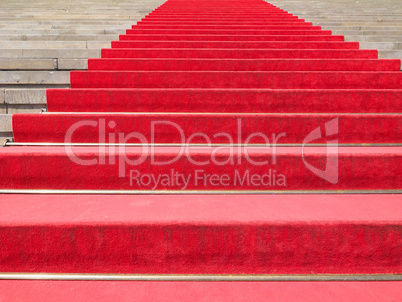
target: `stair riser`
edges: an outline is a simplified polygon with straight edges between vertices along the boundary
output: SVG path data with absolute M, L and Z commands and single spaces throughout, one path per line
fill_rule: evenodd
M 163 70 L 170 71 L 262 71 L 400 71 L 401 60 L 339 60 L 303 60 L 299 59 L 255 60 L 218 60 L 210 59 L 208 60 L 198 59 L 119 59 L 88 59 L 88 70 L 118 70 L 141 71 L 159 71 Z
M 402 112 L 402 95 L 401 90 L 281 90 L 230 90 L 174 89 L 139 89 L 133 90 L 99 89 L 78 89 L 68 90 L 48 89 L 47 94 L 47 104 L 49 111 L 58 112 L 190 112 L 245 112 L 300 113 L 304 112 L 317 113 L 338 113 L 342 112 L 349 113 L 387 113 Z
M 234 11 L 230 12 L 226 9 L 221 11 L 217 11 L 213 13 L 193 12 L 173 12 L 175 11 L 167 12 L 156 12 L 152 13 L 152 17 L 194 17 L 192 16 L 199 17 L 219 17 L 223 16 L 240 17 L 252 18 L 253 17 L 268 17 L 272 16 L 276 17 L 287 16 L 294 16 L 286 12 L 259 12 L 261 11 L 255 12 L 251 12 L 237 11 L 239 12 Z
M 377 59 L 378 55 L 377 50 L 311 50 L 275 49 L 192 49 L 145 49 L 102 49 L 101 54 L 102 58 L 213 58 L 248 59 L 258 59 L 269 58 L 276 59 L 280 58 L 297 59 L 349 59 Z
M 149 25 L 153 26 L 157 25 L 166 26 L 166 25 L 173 26 L 200 26 L 201 23 L 204 26 L 242 26 L 240 25 L 248 26 L 252 26 L 259 25 L 263 26 L 282 25 L 295 25 L 306 24 L 313 25 L 313 22 L 307 22 L 303 19 L 289 19 L 267 20 L 251 20 L 249 19 L 241 21 L 241 20 L 234 21 L 228 20 L 202 20 L 184 19 L 180 20 L 172 19 L 144 19 L 136 23 L 139 25 Z M 135 24 L 132 28 L 136 28 Z
M 181 30 L 181 29 L 186 30 L 232 30 L 270 30 L 274 29 L 285 30 L 320 30 L 322 26 L 312 26 L 312 23 L 303 23 L 295 25 L 235 25 L 144 25 L 140 24 L 131 26 L 134 29 L 147 30 L 151 30 L 155 29 L 162 30 L 166 29 Z
M 174 147 L 160 148 L 111 146 L 105 147 L 74 147 L 70 149 L 62 147 L 18 147 L 19 153 L 5 149 L 0 151 L 0 163 L 3 167 L 0 173 L 1 189 L 26 189 L 83 190 L 226 190 L 255 191 L 332 190 L 402 190 L 402 151 L 396 147 L 368 147 L 364 148 L 340 147 L 309 147 L 305 149 L 298 147 L 275 147 L 269 148 L 257 148 L 224 147 L 226 148 Z M 153 177 L 158 178 L 175 172 L 180 173 L 189 179 L 188 184 L 180 183 L 152 182 Z M 116 137 L 116 143 L 123 144 L 127 142 L 146 143 L 146 139 L 139 137 L 132 139 L 129 135 Z M 335 143 L 337 138 L 328 137 Z M 318 170 L 326 172 L 313 172 Z
M 179 40 L 188 41 L 244 41 L 242 42 L 251 41 L 344 41 L 344 36 L 320 35 L 291 35 L 283 36 L 275 35 L 277 36 L 257 35 L 252 36 L 230 35 L 138 35 L 133 35 L 120 35 L 119 39 L 122 41 L 134 41 L 138 40 L 143 41 L 181 41 Z
M 241 224 L 231 225 L 220 224 L 215 226 L 198 224 L 182 225 L 178 224 L 165 224 L 149 225 L 145 223 L 140 225 L 102 226 L 78 225 L 25 227 L 21 226 L 0 228 L 3 247 L 0 252 L 0 270 L 4 272 L 90 273 L 181 274 L 310 274 L 312 271 L 317 274 L 401 273 L 399 247 L 401 232 L 397 225 L 383 224 L 376 225 L 352 224 L 292 224 L 284 225 L 259 223 L 248 225 Z
M 205 8 L 198 9 L 196 10 L 192 10 L 188 8 L 182 8 L 178 10 L 156 10 L 152 12 L 152 16 L 218 16 L 216 17 L 225 16 L 248 16 L 246 17 L 253 16 L 277 16 L 288 15 L 292 16 L 292 14 L 282 10 L 275 9 L 271 10 L 264 8 L 264 12 L 260 8 L 249 10 L 243 8 L 239 9 L 240 8 L 229 9 L 226 7 L 219 8 L 212 7 L 214 8 L 207 8 L 215 11 L 206 13 Z
M 128 34 L 176 34 L 207 35 L 205 34 L 212 35 L 216 34 L 227 35 L 331 35 L 331 31 L 327 30 L 324 30 L 307 28 L 295 30 L 289 29 L 280 29 L 252 30 L 253 29 L 245 30 L 234 30 L 226 29 L 228 30 L 198 29 L 143 29 L 138 28 L 134 29 L 127 29 L 126 32 Z
M 111 44 L 113 48 L 233 48 L 241 49 L 243 48 L 256 49 L 260 48 L 269 49 L 359 49 L 359 42 L 311 42 L 307 41 L 299 42 L 279 42 L 275 41 L 267 42 L 240 42 L 232 41 L 228 42 L 194 41 L 190 42 L 184 41 L 141 41 L 137 42 L 131 41 L 113 41 Z
M 274 18 L 291 17 L 294 15 L 284 12 L 262 13 L 256 13 L 252 12 L 246 13 L 239 12 L 239 13 L 234 12 L 229 14 L 228 11 L 220 12 L 217 11 L 216 13 L 211 13 L 209 14 L 196 12 L 188 13 L 177 13 L 173 12 L 169 13 L 153 13 L 151 17 L 158 17 L 165 18 L 163 17 L 174 18 L 190 18 L 194 17 L 199 18 L 219 18 L 223 17 L 223 18 L 227 17 L 236 18 L 268 18 L 272 17 Z
M 354 300 L 358 291 L 358 298 L 365 302 L 378 301 L 396 301 L 401 300 L 400 285 L 399 281 L 374 281 L 370 282 L 338 281 L 328 282 L 324 281 L 312 282 L 299 281 L 291 282 L 284 281 L 270 282 L 238 282 L 234 281 L 228 282 L 219 282 L 212 278 L 216 282 L 173 281 L 169 282 L 163 281 L 124 281 L 67 281 L 33 280 L 0 280 L 0 290 L 5 301 L 13 301 L 16 294 L 25 297 L 36 297 L 40 302 L 69 301 L 72 292 L 77 301 L 84 301 L 89 297 L 96 297 L 98 302 L 106 302 L 110 300 L 125 300 L 129 299 L 141 301 L 165 301 L 186 302 L 190 300 L 195 302 L 208 301 L 242 301 L 242 297 L 252 296 L 254 301 L 266 301 L 267 297 L 277 301 L 289 301 L 293 298 L 311 296 L 310 302 L 321 302 L 329 296 L 335 301 L 339 301 L 347 299 Z M 155 280 L 161 280 L 157 276 Z
M 296 72 L 292 73 L 280 72 L 133 72 L 129 71 L 125 72 L 89 71 L 71 71 L 71 88 L 261 88 L 284 89 L 394 89 L 401 88 L 402 80 L 402 73 L 347 72 L 339 72 L 335 73 L 327 72 Z
M 305 19 L 299 19 L 299 17 L 290 15 L 272 16 L 267 17 L 261 16 L 262 17 L 257 16 L 247 17 L 236 16 L 232 16 L 228 15 L 220 17 L 212 16 L 182 16 L 184 17 L 176 16 L 157 16 L 149 15 L 141 19 L 141 22 L 146 21 L 153 22 L 151 21 L 162 22 L 167 22 L 171 21 L 178 22 L 230 22 L 264 22 L 291 22 L 296 21 L 305 22 Z
M 336 118 L 338 119 L 338 133 L 336 137 L 339 143 L 402 143 L 402 115 L 312 115 L 235 115 L 179 115 L 175 114 L 141 115 L 104 115 L 100 114 L 82 115 L 78 114 L 72 115 L 54 114 L 50 115 L 34 114 L 14 114 L 13 119 L 13 127 L 15 142 L 55 142 L 64 143 L 69 130 L 83 122 L 93 121 L 97 126 L 83 126 L 74 131 L 71 142 L 78 143 L 109 143 L 109 134 L 116 136 L 120 133 L 127 135 L 134 132 L 138 132 L 145 136 L 148 142 L 169 144 L 174 143 L 186 143 L 190 136 L 197 132 L 203 133 L 215 144 L 229 144 L 231 138 L 233 143 L 267 143 L 262 137 L 254 135 L 262 132 L 271 142 L 272 138 L 282 133 L 286 135 L 277 140 L 278 144 L 290 143 L 295 144 L 302 144 L 309 133 L 327 122 Z M 190 142 L 201 144 L 207 143 L 204 137 L 196 137 Z M 312 143 L 326 143 L 327 138 L 315 139 Z M 220 133 L 225 133 L 229 136 L 214 136 Z M 183 137 L 179 136 L 183 132 Z M 109 125 L 113 125 L 112 129 Z

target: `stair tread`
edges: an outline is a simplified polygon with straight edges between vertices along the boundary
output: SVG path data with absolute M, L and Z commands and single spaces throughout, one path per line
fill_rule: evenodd
M 0 225 L 5 226 L 48 225 L 85 225 L 89 224 L 104 225 L 169 224 L 169 223 L 202 225 L 206 223 L 224 225 L 248 223 L 272 223 L 276 224 L 287 223 L 293 224 L 304 223 L 330 224 L 351 223 L 357 223 L 374 225 L 380 223 L 399 223 L 402 218 L 402 212 L 397 210 L 402 207 L 402 201 L 398 195 L 382 195 L 380 199 L 377 195 L 356 194 L 296 195 L 189 195 L 91 195 L 39 195 L 11 194 L 13 195 L 0 195 L 5 211 L 0 211 Z M 128 207 L 133 210 L 127 211 Z
M 38 300 L 45 302 L 57 300 L 61 302 L 74 300 L 79 301 L 93 301 L 106 302 L 111 300 L 120 301 L 136 300 L 147 301 L 210 301 L 217 300 L 244 301 L 246 297 L 255 301 L 264 301 L 268 298 L 272 301 L 292 301 L 308 297 L 310 302 L 318 302 L 324 300 L 329 302 L 344 301 L 358 301 L 373 302 L 382 300 L 389 301 L 396 301 L 401 300 L 400 283 L 396 282 L 267 282 L 152 282 L 127 281 L 125 282 L 111 281 L 34 281 L 0 281 L 0 290 L 5 301 L 15 301 L 21 298 L 36 296 Z

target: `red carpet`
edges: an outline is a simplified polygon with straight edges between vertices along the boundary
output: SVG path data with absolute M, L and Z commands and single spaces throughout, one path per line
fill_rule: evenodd
M 56 112 L 190 112 L 261 113 L 340 113 L 394 113 L 402 111 L 402 89 L 375 89 L 348 89 L 319 90 L 303 89 L 276 90 L 268 89 L 150 89 L 139 88 L 137 89 L 53 89 L 47 91 L 48 105 L 48 110 Z
M 186 41 L 236 41 L 243 42 L 250 41 L 254 42 L 259 41 L 344 41 L 344 37 L 337 35 L 306 35 L 252 35 L 254 36 L 247 35 L 223 35 L 219 34 L 215 35 L 179 35 L 181 34 L 171 35 L 154 34 L 148 35 L 126 34 L 124 35 L 120 35 L 120 41 L 146 41 L 150 40 L 163 41 L 181 41 L 184 37 Z M 156 23 L 162 23 L 167 21 L 150 21 Z M 183 24 L 183 20 L 177 23 L 179 24 Z M 272 22 L 279 23 L 274 21 Z M 216 23 L 219 25 L 220 23 Z
M 195 49 L 175 48 L 157 49 L 159 48 L 141 48 L 119 49 L 102 49 L 102 57 L 107 58 L 142 58 L 146 57 L 151 58 L 198 58 L 243 59 L 266 59 L 273 58 L 278 59 L 287 58 L 306 59 L 304 58 L 313 59 L 319 58 L 328 59 L 372 59 L 377 58 L 377 50 L 371 50 L 317 49 L 236 49 L 212 48 L 214 49 L 199 48 Z M 279 35 L 298 34 L 294 32 L 276 32 Z M 209 32 L 204 34 L 216 34 L 220 31 L 215 32 Z M 238 30 L 231 33 L 241 34 Z M 274 34 L 268 31 L 267 34 Z M 242 34 L 251 34 L 247 32 Z M 174 33 L 178 35 L 183 33 Z M 200 34 L 198 33 L 190 33 L 193 34 Z
M 80 281 L 0 281 L 0 290 L 2 294 L 3 301 L 25 301 L 27 296 L 31 302 L 49 302 L 54 301 L 67 302 L 71 301 L 80 302 L 94 301 L 98 302 L 123 301 L 127 302 L 132 301 L 173 301 L 177 302 L 192 301 L 198 302 L 203 301 L 232 301 L 236 302 L 257 301 L 292 302 L 296 299 L 314 302 L 320 302 L 324 300 L 330 302 L 337 302 L 341 301 L 348 302 L 363 301 L 367 302 L 388 301 L 401 301 L 400 283 L 396 282 L 141 282 L 91 281 L 86 282 Z
M 321 60 L 315 59 L 238 59 L 236 60 L 230 59 L 145 59 L 89 59 L 89 70 L 128 70 L 137 71 L 146 70 L 150 71 L 155 70 L 181 70 L 190 71 L 194 70 L 205 71 L 215 70 L 216 71 L 276 71 L 280 70 L 285 71 L 399 71 L 401 61 L 397 60 L 358 59 L 352 60 L 330 59 Z
M 402 149 L 397 147 L 340 147 L 337 155 L 334 150 L 323 147 L 307 147 L 304 151 L 301 147 L 253 148 L 235 148 L 221 147 L 215 150 L 210 147 L 139 147 L 114 146 L 110 147 L 28 147 L 4 148 L 0 150 L 0 163 L 2 167 L 0 174 L 0 182 L 4 188 L 11 189 L 108 190 L 257 190 L 402 190 Z M 315 176 L 309 165 L 325 171 L 322 177 Z M 174 181 L 176 173 L 189 180 L 186 184 Z M 162 181 L 157 184 L 151 181 L 154 176 Z M 326 161 L 335 165 L 326 170 Z M 144 180 L 138 182 L 139 177 Z M 340 169 L 335 169 L 338 164 Z
M 83 113 L 79 114 L 58 113 L 49 115 L 35 114 L 14 115 L 13 120 L 13 128 L 16 134 L 14 140 L 22 142 L 45 142 L 49 141 L 63 143 L 67 132 L 81 121 L 91 121 L 94 125 L 84 125 L 74 130 L 70 142 L 81 143 L 96 143 L 103 139 L 104 143 L 110 143 L 113 138 L 118 138 L 120 133 L 140 132 L 149 143 L 202 143 L 229 144 L 232 137 L 234 143 L 262 144 L 271 143 L 275 140 L 279 144 L 302 144 L 308 132 L 313 131 L 316 127 L 330 120 L 338 119 L 339 125 L 339 133 L 336 138 L 339 143 L 347 144 L 376 143 L 402 143 L 402 126 L 399 115 L 381 114 L 348 114 L 344 115 L 294 114 L 191 114 L 166 113 L 162 114 L 121 113 L 109 114 Z M 197 136 L 190 140 L 190 136 L 197 131 L 202 132 L 205 136 Z M 326 143 L 326 137 L 315 139 L 314 143 Z M 216 136 L 218 129 L 229 136 Z M 263 133 L 266 137 L 253 135 L 257 132 Z M 133 139 L 128 142 L 139 143 L 138 139 Z M 159 121 L 170 121 L 157 124 L 152 122 Z
M 380 89 L 397 89 L 401 87 L 402 83 L 402 73 L 398 72 L 286 72 L 241 72 L 187 71 L 182 72 L 180 71 L 73 71 L 71 74 L 71 87 L 74 88 L 265 88 L 269 82 L 269 88 L 276 89 L 361 89 L 365 88 Z
M 340 274 L 348 278 L 362 274 L 382 274 L 378 279 L 397 280 L 402 272 L 402 198 L 402 118 L 402 77 L 399 60 L 378 59 L 378 51 L 359 49 L 358 42 L 349 42 L 261 0 L 217 1 L 169 0 L 113 42 L 111 49 L 102 49 L 102 58 L 89 60 L 89 71 L 71 71 L 71 89 L 48 89 L 47 94 L 48 113 L 13 115 L 14 143 L 0 150 L 0 190 L 16 195 L 1 195 L 0 228 L 0 272 L 124 274 L 255 274 L 294 275 Z M 139 299 L 154 301 L 157 292 L 168 300 L 203 300 L 216 300 L 295 301 L 305 294 L 313 301 L 367 301 L 400 299 L 397 283 L 326 282 L 286 283 L 280 282 L 220 283 L 64 282 L 33 281 L 26 286 L 23 281 L 0 281 L 0 289 L 7 287 L 7 299 L 41 291 L 44 286 L 49 296 L 73 290 L 78 301 L 90 291 L 107 294 L 110 289 L 127 296 L 137 290 Z M 237 146 L 266 143 L 264 148 Z M 12 290 L 25 285 L 25 291 Z
M 251 195 L 233 196 L 213 195 L 167 196 L 75 195 L 71 196 L 55 195 L 40 196 L 12 195 L 2 199 L 2 203 L 9 211 L 0 213 L 1 223 L 0 234 L 3 246 L 0 252 L 0 271 L 9 272 L 107 273 L 184 274 L 313 274 L 402 273 L 400 238 L 401 234 L 400 215 L 395 210 L 400 204 L 400 198 L 395 195 L 378 196 L 374 195 L 280 195 L 265 196 Z

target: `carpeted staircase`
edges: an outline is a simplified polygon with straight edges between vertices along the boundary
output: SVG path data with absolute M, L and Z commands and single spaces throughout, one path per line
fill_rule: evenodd
M 335 35 L 261 0 L 169 0 L 112 43 L 112 49 L 102 49 L 102 58 L 88 60 L 89 71 L 71 71 L 71 89 L 47 89 L 48 112 L 38 114 L 13 114 L 14 141 L 0 149 L 0 187 L 2 193 L 0 269 L 0 287 L 12 289 L 16 282 L 33 282 L 23 288 L 34 292 L 46 285 L 47 291 L 60 293 L 59 283 L 48 284 L 49 280 L 80 280 L 100 291 L 121 286 L 113 282 L 124 280 L 142 296 L 152 286 L 173 300 L 240 300 L 244 297 L 264 301 L 274 293 L 280 301 L 295 300 L 284 289 L 301 296 L 309 296 L 312 301 L 323 301 L 330 295 L 356 302 L 356 287 L 365 294 L 357 295 L 357 300 L 400 299 L 402 264 L 402 148 L 402 76 L 399 59 L 378 59 L 377 51 L 360 49 L 358 42 L 345 42 L 344 37 Z M 162 298 L 152 291 L 142 299 L 154 301 Z M 103 280 L 104 287 L 91 284 L 94 280 Z M 174 291 L 185 291 L 184 295 L 174 296 Z M 85 293 L 86 289 L 76 285 L 77 291 Z M 318 292 L 309 295 L 311 286 Z M 227 291 L 238 292 L 233 298 Z M 188 286 L 188 281 L 200 282 Z M 228 287 L 227 281 L 236 282 Z

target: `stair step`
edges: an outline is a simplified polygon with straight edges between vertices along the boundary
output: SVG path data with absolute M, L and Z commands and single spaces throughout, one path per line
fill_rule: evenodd
M 331 32 L 335 35 L 361 35 L 365 36 L 380 35 L 386 36 L 393 35 L 400 35 L 402 34 L 402 30 L 384 30 L 376 29 L 378 30 L 372 29 L 368 30 L 364 29 L 360 30 L 345 30 L 335 29 Z
M 186 13 L 178 12 L 179 13 L 173 12 L 167 12 L 163 13 L 154 11 L 152 16 L 163 17 L 179 17 L 177 18 L 184 17 L 209 17 L 218 18 L 230 15 L 230 17 L 241 17 L 246 18 L 261 17 L 265 18 L 274 17 L 291 16 L 293 15 L 286 12 L 261 12 L 257 13 L 253 12 L 247 12 L 241 11 L 235 12 L 231 12 L 226 9 L 225 10 L 213 12 L 214 13 L 192 12 L 184 12 Z
M 365 89 L 357 90 L 335 89 L 318 89 L 314 90 L 296 89 L 281 90 L 263 89 L 149 89 L 139 88 L 135 89 L 96 89 L 47 89 L 48 110 L 54 112 L 224 112 L 297 113 L 303 112 L 318 113 L 389 113 L 402 112 L 402 89 L 382 90 Z
M 16 147 L 0 148 L 0 163 L 3 167 L 0 171 L 0 188 L 10 190 L 147 190 L 181 190 L 183 187 L 176 184 L 162 183 L 157 188 L 150 184 L 142 186 L 132 181 L 136 173 L 151 173 L 155 175 L 167 174 L 175 171 L 185 174 L 194 174 L 196 170 L 209 175 L 215 174 L 214 182 L 190 183 L 185 190 L 221 190 L 259 191 L 340 190 L 402 190 L 402 148 L 394 147 L 280 147 L 274 148 L 270 146 L 261 148 L 249 147 L 228 147 L 220 148 L 183 146 L 179 147 L 98 147 Z M 129 141 L 135 143 L 148 143 L 141 135 L 118 137 L 118 143 L 123 144 Z M 246 180 L 254 175 L 260 178 L 253 182 Z M 221 183 L 215 177 L 229 179 Z
M 182 40 L 189 41 L 240 41 L 244 42 L 251 41 L 344 41 L 344 36 L 324 35 L 251 35 L 253 36 L 245 35 L 200 35 L 178 35 L 180 34 L 173 35 L 149 34 L 145 35 L 137 34 L 128 34 L 126 35 L 120 35 L 120 40 L 125 41 L 143 41 L 152 40 L 159 41 L 178 41 Z
M 12 35 L 0 35 L 0 40 L 19 41 L 108 41 L 117 40 L 119 35 L 110 35 L 90 34 L 86 35 L 72 34 L 49 34 L 45 35 L 35 34 L 27 34 L 23 35 L 17 34 Z
M 4 133 L 4 132 L 8 133 L 12 132 L 12 116 L 8 114 L 0 114 L 0 131 Z
M 52 59 L 48 58 L 50 59 L 11 59 L 13 60 L 7 59 L 0 59 L 0 69 L 3 70 L 53 70 L 57 69 L 57 59 Z
M 0 74 L 0 85 L 10 84 L 14 85 L 19 84 L 65 84 L 69 84 L 70 81 L 69 76 L 69 72 L 63 71 L 5 71 Z
M 331 35 L 331 31 L 327 30 L 314 29 L 310 28 L 300 29 L 279 29 L 281 28 L 273 29 L 243 29 L 241 30 L 237 29 L 233 30 L 227 29 L 222 30 L 220 29 L 159 29 L 142 29 L 138 27 L 134 29 L 127 29 L 125 34 L 186 34 L 199 35 L 197 34 L 206 35 L 206 34 L 211 35 L 221 34 L 228 35 Z
M 333 42 L 326 41 L 322 42 L 310 41 L 304 41 L 300 42 L 296 41 L 289 42 L 281 41 L 262 41 L 254 42 L 232 41 L 224 42 L 226 41 L 112 41 L 112 48 L 198 48 L 217 48 L 256 49 L 260 48 L 269 49 L 359 49 L 359 42 Z
M 163 196 L 147 195 L 3 195 L 0 228 L 3 248 L 0 252 L 0 268 L 1 272 L 152 274 L 331 274 L 401 274 L 401 266 L 399 249 L 401 237 L 400 213 L 401 199 L 395 195 L 340 195 L 229 195 L 167 195 Z
M 58 59 L 58 70 L 87 70 L 88 68 L 88 60 L 86 59 Z
M 144 19 L 136 23 L 132 28 L 136 28 L 138 24 L 138 26 L 196 26 L 260 26 L 270 26 L 307 25 L 311 26 L 314 24 L 311 22 L 307 22 L 302 19 L 296 19 L 260 20 L 233 20 L 229 19 L 225 20 L 196 20 L 190 19 L 188 20 L 184 19 L 180 20 L 174 19 L 169 20 L 157 19 Z
M 391 89 L 397 89 L 402 87 L 402 73 L 398 72 L 318 72 L 311 71 L 307 72 L 268 72 L 217 71 L 110 71 L 71 71 L 71 88 L 261 88 L 284 89 Z
M 68 29 L 53 29 L 49 30 L 35 29 L 37 30 L 31 29 L 8 29 L 8 30 L 0 28 L 0 35 L 58 35 L 71 35 L 75 34 L 80 35 L 98 35 L 102 36 L 113 35 L 123 34 L 126 30 L 121 29 L 115 30 L 117 29 L 93 29 L 95 28 L 89 29 L 74 29 L 76 28 Z
M 215 16 L 181 16 L 157 16 L 152 14 L 145 17 L 141 19 L 141 22 L 145 21 L 167 22 L 199 22 L 197 23 L 206 22 L 238 22 L 236 23 L 244 22 L 248 22 L 252 23 L 257 22 L 271 23 L 276 22 L 305 22 L 305 20 L 298 17 L 297 16 L 287 15 L 263 17 L 259 16 L 244 17 L 240 16 L 233 16 L 229 15 L 217 17 Z
M 102 49 L 102 58 L 216 58 L 247 59 L 278 58 L 301 59 L 299 58 L 312 59 L 362 59 L 375 59 L 379 56 L 377 50 L 362 50 L 358 49 L 354 50 L 332 49 L 250 49 L 239 49 L 235 48 L 231 49 L 211 48 L 189 48 L 185 49 L 181 48 L 135 48 L 133 49 Z
M 164 58 L 144 59 L 139 58 L 133 59 L 124 59 L 118 58 L 114 59 L 106 58 L 101 59 L 88 59 L 89 70 L 120 70 L 143 71 L 240 71 L 399 71 L 401 64 L 400 60 L 358 59 L 281 59 L 178 59 L 162 59 Z
M 5 89 L 5 100 L 4 102 L 9 105 L 12 104 L 20 104 L 20 105 L 24 104 L 26 105 L 31 104 L 35 104 L 46 105 L 46 89 L 26 89 L 18 87 L 19 88 L 9 89 Z
M 87 48 L 87 41 L 0 41 L 0 49 L 61 49 L 78 49 L 82 48 L 85 49 Z
M 180 143 L 207 144 L 206 136 L 199 136 L 189 140 L 195 129 L 206 135 L 212 144 L 254 143 L 265 144 L 302 144 L 309 134 L 318 127 L 324 126 L 326 122 L 336 120 L 338 134 L 336 138 L 340 144 L 398 143 L 402 144 L 402 114 L 373 114 L 369 115 L 355 114 L 340 115 L 314 114 L 174 114 L 158 114 L 80 114 L 56 113 L 52 114 L 13 114 L 13 125 L 15 142 L 46 142 L 61 143 L 65 142 L 67 133 L 82 121 L 91 122 L 91 126 L 83 125 L 74 130 L 71 143 L 110 143 L 108 134 L 113 134 L 117 137 L 118 133 L 129 134 L 135 132 L 141 133 L 148 142 L 169 144 L 174 143 Z M 314 143 L 326 143 L 326 137 L 312 141 Z M 261 132 L 265 137 L 254 135 Z M 281 139 L 273 141 L 276 136 Z
M 360 45 L 361 48 L 369 49 L 388 50 L 401 50 L 402 52 L 402 43 L 398 42 L 361 42 Z
M 378 55 L 380 59 L 401 59 L 402 57 L 402 50 L 389 50 L 391 51 L 386 50 L 382 50 L 378 52 Z
M 357 35 L 353 36 L 347 36 L 344 38 L 348 41 L 370 42 L 400 42 L 402 39 L 402 34 L 400 35 L 394 35 L 386 36 L 382 35 L 364 36 Z M 121 37 L 125 37 L 120 35 L 120 39 L 122 39 Z M 160 38 L 158 36 L 158 39 L 154 39 L 157 40 Z M 143 40 L 141 39 L 139 38 L 139 40 Z
M 131 26 L 133 29 L 148 30 L 158 29 L 164 30 L 168 29 L 177 30 L 223 30 L 221 31 L 230 30 L 270 30 L 274 29 L 279 30 L 319 30 L 322 28 L 319 26 L 313 26 L 312 23 L 303 22 L 295 25 L 289 24 L 265 25 L 248 25 L 250 24 L 242 25 L 181 25 L 171 25 L 167 24 L 163 25 L 155 24 L 157 25 L 146 25 L 140 24 Z
M 49 113 L 15 114 L 12 121 L 16 139 L 0 149 L 0 197 L 3 209 L 0 213 L 0 289 L 9 300 L 23 300 L 30 295 L 46 301 L 59 296 L 62 301 L 91 297 L 106 300 L 114 290 L 122 298 L 140 297 L 144 300 L 301 300 L 302 295 L 316 301 L 341 301 L 399 300 L 400 295 L 395 280 L 402 280 L 401 238 L 402 148 L 402 79 L 399 60 L 380 60 L 376 58 L 401 58 L 398 41 L 383 43 L 372 36 L 395 37 L 401 32 L 402 10 L 395 4 L 371 5 L 357 2 L 318 0 L 310 3 L 300 0 L 278 3 L 290 12 L 263 1 L 251 0 L 168 0 L 153 0 L 146 4 L 128 0 L 99 2 L 83 9 L 81 0 L 71 0 L 68 5 L 53 3 L 51 12 L 46 1 L 7 2 L 0 12 L 0 58 L 0 69 L 8 70 L 11 60 L 16 59 L 21 72 L 4 71 L 0 77 L 0 129 L 0 141 L 10 134 L 10 113 L 43 108 L 45 87 L 69 87 L 70 80 L 56 83 L 52 71 L 90 69 L 71 73 L 71 89 L 51 89 L 47 91 Z M 344 33 L 362 36 L 361 42 L 345 42 Z M 131 24 L 151 11 L 150 5 L 161 5 L 135 25 Z M 30 68 L 28 60 L 43 60 Z M 241 283 L 234 280 L 269 281 Z M 108 281 L 125 279 L 131 281 L 114 283 Z M 379 47 L 381 51 L 359 49 Z M 107 280 L 96 284 L 86 280 Z M 31 92 L 30 85 L 42 88 Z M 37 75 L 44 77 L 44 82 L 37 81 Z M 112 34 L 121 36 L 106 40 Z
M 92 58 L 96 58 L 100 57 L 101 51 L 98 49 L 0 49 L 0 58 L 13 59 L 28 58 L 32 59 L 33 58 L 38 58 L 42 59 L 49 58 L 87 58 L 85 59 Z
M 186 282 L 182 281 L 162 282 L 127 281 L 123 282 L 115 281 L 46 281 L 17 281 L 5 280 L 0 282 L 0 289 L 5 301 L 15 301 L 22 297 L 37 297 L 39 301 L 48 302 L 56 300 L 61 302 L 74 300 L 79 301 L 91 301 L 106 302 L 112 300 L 122 301 L 129 300 L 152 301 L 172 301 L 181 302 L 190 300 L 196 302 L 217 300 L 222 301 L 229 300 L 235 302 L 244 301 L 244 297 L 252 297 L 253 301 L 266 301 L 267 297 L 274 301 L 294 301 L 293 299 L 301 299 L 308 297 L 310 302 L 319 302 L 325 300 L 330 302 L 339 301 L 363 301 L 368 302 L 383 301 L 398 301 L 402 299 L 400 292 L 400 282 L 385 281 L 373 282 Z

